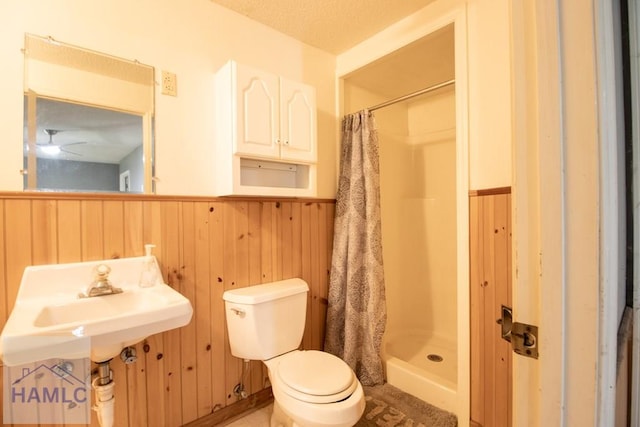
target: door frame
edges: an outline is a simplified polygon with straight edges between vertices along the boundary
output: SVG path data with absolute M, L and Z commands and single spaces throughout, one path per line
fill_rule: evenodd
M 625 137 L 621 16 L 619 2 L 610 0 L 599 0 L 595 2 L 594 13 L 595 17 L 596 63 L 600 169 L 600 306 L 598 346 L 598 369 L 596 388 L 596 425 L 603 427 L 615 425 L 619 350 L 618 334 L 626 305 L 626 212 L 625 189 Z
M 637 1 L 628 0 L 629 30 L 629 47 L 631 95 L 632 138 L 632 162 L 636 167 L 632 176 L 633 194 L 632 198 L 633 208 L 633 239 L 634 243 L 633 254 L 633 323 L 632 354 L 632 363 L 630 387 L 631 400 L 629 405 L 630 415 L 630 426 L 640 425 L 640 326 L 640 276 L 640 171 L 637 167 L 640 163 L 640 62 L 638 56 L 640 52 L 640 6 Z

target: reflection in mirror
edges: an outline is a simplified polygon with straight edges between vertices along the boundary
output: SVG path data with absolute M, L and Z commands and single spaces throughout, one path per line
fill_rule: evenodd
M 153 67 L 58 42 L 51 38 L 25 35 L 24 163 L 24 188 L 29 190 L 76 191 L 152 192 L 153 160 L 152 133 L 155 85 Z
M 127 113 L 51 99 L 36 97 L 36 146 L 37 190 L 131 192 L 142 193 L 144 185 L 143 120 L 141 116 Z M 29 149 L 28 138 L 28 97 L 25 97 L 25 166 L 27 170 Z M 27 175 L 23 182 L 28 189 Z

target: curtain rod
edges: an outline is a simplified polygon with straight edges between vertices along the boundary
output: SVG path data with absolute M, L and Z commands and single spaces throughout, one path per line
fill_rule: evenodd
M 449 85 L 455 84 L 455 78 L 447 81 L 431 86 L 397 98 L 393 99 L 371 107 L 367 110 L 372 111 L 406 100 L 436 90 Z

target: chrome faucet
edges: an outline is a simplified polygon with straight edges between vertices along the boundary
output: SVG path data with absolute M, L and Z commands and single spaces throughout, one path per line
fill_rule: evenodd
M 95 279 L 87 289 L 86 293 L 80 293 L 78 298 L 84 298 L 115 294 L 123 292 L 121 288 L 114 287 L 111 283 L 108 278 L 111 269 L 108 265 L 100 264 L 95 269 Z

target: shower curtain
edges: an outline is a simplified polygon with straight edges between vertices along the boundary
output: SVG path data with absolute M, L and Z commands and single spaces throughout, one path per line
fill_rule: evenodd
M 386 320 L 385 292 L 382 260 L 378 141 L 373 114 L 366 110 L 345 117 L 342 122 L 342 145 L 338 188 L 336 203 L 333 249 L 329 288 L 325 350 L 341 358 L 350 365 L 363 385 L 375 385 L 384 383 L 384 372 L 380 351 Z

